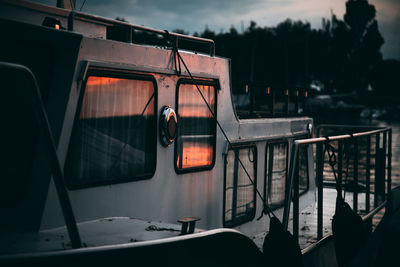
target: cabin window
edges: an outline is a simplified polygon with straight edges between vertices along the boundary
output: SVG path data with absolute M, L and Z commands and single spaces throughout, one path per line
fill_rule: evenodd
M 268 143 L 266 149 L 266 164 L 265 162 L 266 169 L 264 194 L 268 204 L 271 208 L 275 208 L 280 207 L 283 203 L 285 199 L 285 192 L 287 177 L 287 168 L 288 142 L 276 142 L 274 143 Z
M 156 162 L 156 149 L 157 135 L 156 116 L 155 81 L 149 76 L 116 75 L 111 73 L 92 72 L 87 79 L 80 110 L 75 122 L 65 167 L 65 173 L 69 187 L 75 188 L 123 182 L 148 178 L 154 174 Z
M 234 148 L 233 150 L 229 150 L 225 158 L 225 169 L 224 204 L 224 226 L 231 227 L 251 220 L 255 217 L 256 171 L 256 156 L 257 152 L 255 146 L 246 147 Z M 243 168 L 238 159 L 243 163 L 253 182 L 249 178 Z
M 175 168 L 178 173 L 210 169 L 213 167 L 215 159 L 215 148 L 216 124 L 212 114 L 198 91 L 196 85 L 188 80 L 182 80 L 178 83 L 177 96 L 178 132 L 175 148 Z M 215 110 L 216 104 L 216 88 L 214 83 L 202 81 L 197 81 L 197 85 L 214 114 L 216 114 Z

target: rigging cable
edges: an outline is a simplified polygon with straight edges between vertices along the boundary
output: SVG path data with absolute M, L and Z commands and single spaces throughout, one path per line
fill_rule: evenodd
M 79 11 L 82 11 L 82 9 L 84 6 L 86 2 L 86 0 L 84 0 Z
M 234 149 L 234 148 L 227 135 L 219 122 L 216 117 L 212 109 L 205 98 L 198 85 L 196 81 L 192 75 L 183 59 L 180 54 L 176 46 L 176 42 L 173 42 L 173 51 L 178 60 L 179 64 L 179 72 L 180 70 L 180 63 L 181 61 L 183 65 L 189 76 L 196 87 L 201 97 L 205 103 L 212 116 L 227 142 L 230 149 Z M 261 194 L 258 190 L 255 184 L 255 183 L 248 172 L 246 168 L 240 159 L 240 157 L 238 157 L 238 161 L 243 169 L 246 175 L 252 184 L 255 188 L 257 195 L 259 196 L 263 203 L 263 208 L 261 216 L 256 220 L 260 220 L 262 218 L 263 214 L 267 214 L 271 219 L 271 213 L 275 218 L 276 216 L 272 210 L 267 204 L 265 200 Z M 167 30 L 166 32 L 166 36 L 170 36 Z

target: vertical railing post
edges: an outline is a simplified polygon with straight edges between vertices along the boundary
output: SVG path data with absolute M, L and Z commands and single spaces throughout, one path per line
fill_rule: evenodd
M 359 154 L 358 147 L 358 140 L 357 138 L 353 138 L 354 152 L 354 161 L 353 168 L 354 166 L 353 180 L 354 184 L 353 201 L 353 209 L 356 213 L 358 210 L 358 168 L 358 152 Z
M 233 186 L 232 205 L 232 220 L 235 220 L 236 216 L 237 208 L 237 200 L 238 182 L 238 171 L 239 173 L 238 166 L 239 151 L 234 149 L 234 169 Z
M 344 141 L 340 140 L 338 142 L 338 167 L 337 171 L 338 177 L 337 175 L 338 182 L 337 187 L 341 193 L 342 191 L 342 179 L 343 161 L 343 142 Z
M 271 109 L 271 113 L 274 118 L 275 115 L 275 94 L 276 96 L 275 91 L 274 89 L 276 88 L 272 88 L 271 91 L 272 100 Z
M 317 240 L 318 240 L 322 239 L 323 219 L 323 168 L 324 162 L 323 147 L 323 143 L 317 143 L 316 160 L 316 176 L 318 191 L 317 189 L 318 194 L 317 213 Z
M 375 174 L 375 188 L 374 201 L 375 207 L 379 205 L 383 200 L 383 196 L 385 192 L 384 169 L 385 165 L 384 164 L 384 159 L 382 159 L 386 156 L 383 154 L 383 147 L 381 147 L 380 142 L 380 133 L 378 133 L 376 139 L 376 143 Z M 383 139 L 382 142 L 383 144 Z M 383 185 L 382 183 L 383 180 Z
M 383 176 L 383 182 L 382 180 L 383 189 L 382 202 L 385 198 L 386 199 L 385 189 L 386 181 L 386 169 L 387 147 L 387 133 L 389 132 L 385 131 L 387 132 L 383 132 L 383 147 L 382 145 L 383 153 L 383 159 L 382 157 L 383 163 L 383 168 L 382 172 Z M 389 192 L 390 191 L 386 192 L 389 193 Z
M 392 180 L 391 179 L 391 175 L 392 169 L 391 165 L 392 159 L 392 131 L 391 127 L 388 131 L 388 144 L 387 161 L 387 192 L 390 193 L 391 189 Z
M 285 196 L 283 216 L 282 223 L 285 230 L 287 230 L 288 226 L 290 212 L 291 200 L 293 184 L 297 162 L 298 146 L 297 141 L 294 141 L 292 147 L 290 154 L 290 158 L 289 163 L 290 165 L 288 178 L 285 191 Z
M 300 149 L 299 147 L 296 159 L 297 163 L 295 166 L 294 172 L 295 172 L 293 183 L 293 236 L 294 236 L 297 243 L 298 243 L 299 229 L 299 166 L 300 164 L 299 159 Z
M 285 90 L 286 98 L 286 115 L 289 115 L 290 111 L 290 98 L 289 89 L 287 89 Z
M 255 98 L 256 100 L 255 91 L 255 87 L 253 83 L 250 83 L 249 88 L 250 86 L 249 90 L 250 96 L 250 114 L 254 114 L 255 112 Z
M 371 151 L 370 147 L 371 145 L 371 136 L 369 135 L 367 136 L 366 153 L 366 184 L 365 205 L 366 213 L 369 213 L 370 209 L 370 169 L 371 159 L 370 155 Z

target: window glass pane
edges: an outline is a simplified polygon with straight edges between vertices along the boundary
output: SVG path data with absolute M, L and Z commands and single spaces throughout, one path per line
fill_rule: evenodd
M 238 163 L 238 175 L 237 198 L 237 217 L 247 217 L 253 211 L 254 207 L 254 191 L 255 189 L 253 184 L 248 177 L 240 163 Z M 239 149 L 239 157 L 244 166 L 252 179 L 254 180 L 255 174 L 254 157 L 255 159 L 254 153 L 254 149 L 252 148 Z
M 204 102 L 195 85 L 191 84 L 180 84 L 178 91 L 178 136 L 176 144 L 177 148 L 176 164 L 178 169 L 188 169 L 192 168 L 209 166 L 213 165 L 215 132 L 215 123 L 211 113 Z M 199 85 L 199 87 L 204 96 L 214 113 L 215 113 L 215 87 L 210 85 Z
M 255 170 L 256 167 L 255 163 L 256 151 L 254 147 L 248 147 L 246 148 L 238 148 L 233 150 L 229 150 L 226 157 L 225 176 L 225 209 L 224 213 L 226 226 L 233 226 L 250 220 L 254 217 L 255 211 L 255 187 L 245 172 L 238 159 L 239 157 L 254 183 L 256 181 Z
M 287 143 L 273 143 L 267 145 L 267 159 L 266 164 L 267 168 L 266 175 L 266 191 L 268 202 L 271 206 L 276 206 L 282 204 L 285 198 L 285 191 L 287 172 Z
M 233 199 L 233 195 L 234 187 L 233 189 L 234 177 L 235 155 L 234 151 L 230 150 L 227 155 L 226 161 L 225 172 L 226 170 L 225 177 L 225 221 L 231 221 L 232 219 L 232 212 L 233 204 L 232 206 Z
M 68 178 L 70 185 L 84 185 L 101 184 L 129 179 L 136 179 L 151 176 L 155 168 L 156 122 L 155 114 L 154 83 L 148 80 L 120 79 L 122 78 L 90 76 L 87 81 L 79 118 L 75 125 L 65 168 L 65 173 Z

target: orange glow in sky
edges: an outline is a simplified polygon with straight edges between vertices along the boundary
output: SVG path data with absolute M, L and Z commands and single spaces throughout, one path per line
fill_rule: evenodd
M 206 105 L 203 102 L 203 105 L 193 106 L 181 106 L 179 109 L 179 115 L 182 117 L 212 117 L 211 113 Z
M 201 145 L 197 146 L 192 144 L 187 146 L 184 143 L 184 146 L 182 155 L 182 166 L 180 166 L 180 161 L 179 154 L 177 161 L 177 166 L 182 168 L 186 168 L 203 166 L 207 166 L 212 164 L 213 156 L 213 149 L 211 145 L 207 143 L 202 143 Z
M 126 80 L 126 79 L 115 78 L 105 77 L 90 76 L 87 81 L 86 86 L 87 86 L 86 91 L 90 90 L 94 90 L 96 89 L 95 86 L 103 86 L 108 85 Z
M 114 78 L 108 77 L 102 77 L 90 76 L 87 81 L 80 118 L 98 118 L 124 116 L 140 115 L 144 111 L 144 116 L 152 115 L 154 112 L 154 97 L 150 102 L 146 109 L 146 105 L 154 92 L 154 84 L 150 81 Z
M 179 105 L 178 112 L 180 117 L 211 117 L 212 115 L 203 99 L 197 89 L 195 85 L 187 84 L 182 84 L 179 89 Z M 199 88 L 207 102 L 214 111 L 214 107 L 215 99 L 214 100 L 215 93 L 215 89 L 213 86 L 205 85 L 199 85 Z

